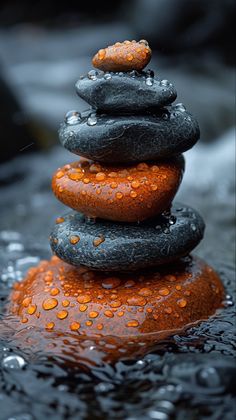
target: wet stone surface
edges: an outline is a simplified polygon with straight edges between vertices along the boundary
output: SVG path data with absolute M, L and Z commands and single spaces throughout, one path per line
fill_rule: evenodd
M 178 104 L 164 108 L 146 115 L 111 115 L 99 114 L 91 110 L 78 117 L 77 122 L 70 123 L 67 116 L 59 131 L 59 137 L 63 146 L 70 151 L 84 157 L 103 162 L 138 162 L 142 161 L 168 157 L 181 153 L 191 148 L 197 141 L 200 134 L 198 124 L 194 117 L 186 111 L 182 104 Z
M 101 72 L 92 70 L 86 75 L 81 77 L 76 84 L 76 91 L 78 95 L 93 107 L 101 111 L 109 113 L 134 113 L 144 111 L 154 107 L 162 107 L 171 104 L 176 98 L 177 94 L 173 84 L 168 81 L 154 77 L 154 72 L 150 70 L 143 72 L 132 71 L 127 73 L 121 72 Z
M 200 215 L 194 210 L 184 206 L 176 204 L 172 208 L 170 216 L 165 217 L 161 216 L 157 218 L 139 223 L 126 224 L 107 221 L 103 220 L 91 221 L 81 214 L 76 212 L 64 215 L 62 223 L 57 223 L 54 227 L 50 239 L 51 248 L 56 255 L 64 261 L 74 265 L 82 264 L 97 270 L 120 271 L 135 270 L 142 268 L 156 266 L 173 261 L 182 256 L 186 255 L 199 243 L 203 236 L 204 228 L 204 223 Z M 79 241 L 71 241 L 71 237 L 76 237 Z
M 14 333 L 14 324 L 9 320 L 10 329 L 2 322 L 4 306 L 14 281 L 20 281 L 29 267 L 38 265 L 39 260 L 51 257 L 47 237 L 56 214 L 63 213 L 62 205 L 55 199 L 50 191 L 50 177 L 53 169 L 71 160 L 64 151 L 56 148 L 50 154 L 20 158 L 3 166 L 0 173 L 1 183 L 9 187 L 1 187 L 1 216 L 0 249 L 1 274 L 0 291 L 1 320 L 0 325 L 1 338 L 0 345 L 0 395 L 1 415 L 2 419 L 32 420 L 49 418 L 54 420 L 75 419 L 79 416 L 83 419 L 159 419 L 196 419 L 213 420 L 234 418 L 235 398 L 235 337 L 234 332 L 235 298 L 233 219 L 233 194 L 234 186 L 232 161 L 233 151 L 229 137 L 225 138 L 213 147 L 197 147 L 188 154 L 186 174 L 179 199 L 199 209 L 206 222 L 207 228 L 205 238 L 195 252 L 202 257 L 218 271 L 226 289 L 225 307 L 219 310 L 216 316 L 190 329 L 183 336 L 177 335 L 145 351 L 147 356 L 140 356 L 131 341 L 130 346 L 134 351 L 132 359 L 110 365 L 104 362 L 95 367 L 91 362 L 104 347 L 104 343 L 95 343 L 91 340 L 85 344 L 90 347 L 91 358 L 78 363 L 77 352 L 66 351 L 63 357 L 56 354 L 56 347 L 45 352 L 42 348 L 44 337 L 33 347 L 33 331 L 24 327 L 19 335 Z M 29 345 L 27 350 L 19 348 L 19 336 L 24 337 L 24 332 L 29 335 Z M 9 356 L 13 356 L 14 368 L 9 368 Z M 28 191 L 28 195 L 22 196 L 22 191 Z M 143 349 L 142 342 L 139 348 Z

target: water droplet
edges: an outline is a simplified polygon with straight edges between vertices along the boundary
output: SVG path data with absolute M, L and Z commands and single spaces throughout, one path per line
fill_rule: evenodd
M 104 75 L 104 79 L 106 80 L 110 80 L 112 77 L 113 76 L 109 73 L 105 73 Z
M 127 301 L 128 305 L 137 306 L 145 306 L 145 305 L 147 302 L 145 298 L 141 296 L 132 296 L 127 299 Z
M 132 188 L 134 188 L 135 189 L 140 187 L 140 182 L 136 180 L 135 180 L 132 182 L 131 183 Z
M 154 79 L 153 78 L 148 76 L 147 78 L 146 76 L 145 83 L 147 86 L 152 86 L 154 82 Z
M 81 303 L 87 303 L 91 301 L 91 297 L 88 295 L 80 295 L 77 299 L 78 302 Z
M 170 225 L 174 225 L 176 222 L 176 217 L 173 215 L 171 215 L 169 219 L 169 223 Z
M 137 71 L 135 70 L 133 70 L 128 73 L 131 77 L 133 77 L 134 78 L 138 76 L 139 75 Z
M 80 113 L 74 110 L 70 111 L 68 111 L 65 116 L 65 123 L 69 125 L 73 125 L 77 124 L 80 120 L 81 118 Z
M 119 76 L 121 77 L 125 74 L 123 72 L 119 72 L 118 75 Z
M 144 287 L 145 288 L 141 288 L 138 293 L 140 296 L 146 296 L 144 297 L 148 296 L 151 296 L 153 293 L 151 289 Z
M 183 299 L 179 299 L 177 302 L 178 306 L 182 308 L 186 307 L 187 303 L 186 299 L 182 298 Z
M 132 61 L 134 58 L 134 57 L 130 52 L 129 55 L 128 53 L 126 57 L 128 61 Z
M 201 369 L 197 374 L 197 382 L 201 385 L 207 387 L 216 387 L 220 386 L 221 383 L 220 378 L 217 371 L 214 367 L 208 367 Z
M 121 306 L 122 305 L 121 301 L 117 300 L 115 300 L 110 302 L 109 301 L 109 305 L 113 308 L 116 308 Z
M 95 177 L 97 181 L 101 181 L 105 180 L 106 176 L 105 173 L 101 172 L 98 172 L 95 176 Z
M 160 81 L 160 85 L 163 86 L 167 87 L 168 85 L 169 87 L 170 83 L 167 79 L 164 79 Z
M 65 319 L 68 315 L 68 311 L 64 310 L 60 311 L 57 313 L 57 318 L 61 319 L 61 320 Z
M 117 192 L 116 194 L 116 198 L 119 199 L 120 199 L 124 196 L 123 195 L 121 192 Z
M 192 224 L 190 226 L 192 231 L 194 232 L 198 229 L 197 228 L 194 224 L 190 223 Z
M 87 123 L 89 126 L 93 126 L 97 124 L 97 119 L 96 114 L 92 114 L 88 117 L 87 122 Z
M 75 235 L 72 235 L 70 238 L 70 243 L 74 245 L 78 243 L 80 241 L 80 237 Z
M 114 317 L 114 315 L 112 311 L 108 310 L 107 309 L 104 313 L 106 317 L 110 318 Z
M 105 241 L 105 237 L 102 235 L 99 236 L 99 237 L 93 240 L 93 244 L 96 248 L 97 247 Z
M 3 357 L 2 364 L 1 362 L 3 368 L 8 369 L 22 369 L 26 364 L 26 362 L 23 357 L 22 357 L 18 355 L 10 355 L 4 358 Z
M 46 329 L 49 330 L 53 330 L 55 325 L 55 323 L 53 322 L 48 322 L 46 325 Z
M 80 327 L 80 323 L 78 322 L 72 322 L 70 325 L 71 332 L 72 331 L 77 331 Z
M 179 103 L 175 105 L 175 108 L 177 111 L 184 112 L 186 111 L 186 107 L 181 103 Z
M 169 420 L 169 416 L 165 413 L 161 411 L 156 410 L 152 410 L 148 412 L 148 414 L 149 418 L 157 420 Z
M 95 70 L 90 70 L 87 75 L 90 80 L 97 80 L 98 72 Z
M 164 288 L 159 289 L 158 293 L 162 296 L 166 296 L 169 295 L 170 291 L 169 293 L 169 289 L 168 289 L 164 287 Z
M 115 277 L 110 277 L 102 281 L 102 287 L 106 289 L 113 289 L 119 286 L 121 282 L 120 279 L 119 279 Z
M 57 299 L 53 298 L 49 298 L 45 300 L 44 300 L 42 304 L 43 309 L 48 310 L 50 310 L 54 308 L 58 305 L 58 303 Z
M 92 311 L 89 313 L 89 317 L 91 318 L 95 318 L 100 314 L 96 311 Z
M 144 44 L 145 46 L 149 46 L 148 41 L 144 39 L 142 39 L 138 42 L 141 44 Z
M 136 320 L 131 320 L 129 321 L 128 321 L 126 325 L 128 326 L 126 327 L 138 327 L 139 326 L 139 322 Z

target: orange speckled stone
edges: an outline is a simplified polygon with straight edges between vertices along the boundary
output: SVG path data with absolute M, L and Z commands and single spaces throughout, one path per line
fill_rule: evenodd
M 57 198 L 66 205 L 91 217 L 97 217 L 110 220 L 130 222 L 141 221 L 158 215 L 169 207 L 177 191 L 181 181 L 184 169 L 184 161 L 182 157 L 157 163 L 140 163 L 136 165 L 126 166 L 115 166 L 103 165 L 85 160 L 78 161 L 65 166 L 57 170 L 52 179 L 52 185 L 53 191 Z
M 104 49 L 100 49 L 95 55 L 92 60 L 93 66 L 104 71 L 108 71 L 117 72 L 121 71 L 125 72 L 133 70 L 141 71 L 149 62 L 151 58 L 151 50 L 146 40 L 140 40 L 139 42 L 133 41 L 125 41 L 121 43 L 119 42 L 115 43 L 115 44 Z
M 181 329 L 187 325 L 207 318 L 211 315 L 220 307 L 224 294 L 223 286 L 214 270 L 197 258 L 190 258 L 157 270 L 128 274 L 114 274 L 95 272 L 83 267 L 75 268 L 61 261 L 55 256 L 49 261 L 43 261 L 35 268 L 31 268 L 23 281 L 16 283 L 10 297 L 8 312 L 16 317 L 20 329 L 24 325 L 37 327 L 46 331 L 60 331 L 64 333 L 74 333 L 88 336 L 105 335 L 112 335 L 116 337 L 132 336 L 145 338 L 145 334 Z

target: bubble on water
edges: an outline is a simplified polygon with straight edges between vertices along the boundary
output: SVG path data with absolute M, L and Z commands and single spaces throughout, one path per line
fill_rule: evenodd
M 109 73 L 105 73 L 104 75 L 104 79 L 107 80 L 108 80 L 112 79 L 112 75 Z
M 8 369 L 17 369 L 15 370 L 22 369 L 26 364 L 26 362 L 24 358 L 18 355 L 10 355 L 8 356 L 3 358 L 3 359 L 1 364 L 3 368 Z
M 97 119 L 96 114 L 92 114 L 88 117 L 87 122 L 87 123 L 89 126 L 93 126 L 97 124 Z
M 87 75 L 90 80 L 97 80 L 98 75 L 98 71 L 94 70 L 90 70 Z
M 80 120 L 81 117 L 79 112 L 78 112 L 74 110 L 70 111 L 68 111 L 65 116 L 65 123 L 69 125 L 73 125 L 77 124 Z
M 207 367 L 202 369 L 197 373 L 196 378 L 199 385 L 211 388 L 214 387 L 218 387 L 221 385 L 221 381 L 217 371 L 214 367 Z
M 177 103 L 175 106 L 175 108 L 177 111 L 184 112 L 186 111 L 186 107 L 182 104 L 184 103 Z

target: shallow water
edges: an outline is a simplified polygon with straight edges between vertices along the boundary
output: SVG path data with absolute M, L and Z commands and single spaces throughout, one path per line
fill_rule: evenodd
M 40 343 L 34 342 L 33 332 L 26 330 L 21 333 L 31 340 L 31 347 L 24 351 L 19 344 L 19 334 L 14 333 L 14 323 L 5 327 L 4 315 L 1 315 L 0 363 L 2 368 L 0 374 L 0 419 L 19 420 L 44 419 L 48 416 L 52 419 L 140 419 L 232 419 L 234 411 L 233 396 L 235 392 L 235 368 L 234 304 L 235 300 L 234 293 L 235 284 L 234 271 L 233 215 L 234 211 L 232 194 L 234 187 L 232 160 L 233 152 L 230 134 L 227 139 L 222 139 L 215 148 L 200 146 L 187 154 L 187 170 L 178 199 L 197 208 L 205 218 L 207 226 L 205 239 L 195 252 L 201 256 L 218 271 L 225 286 L 227 295 L 224 308 L 209 320 L 191 328 L 184 334 L 174 336 L 149 348 L 148 354 L 142 346 L 130 343 L 135 355 L 112 365 L 100 360 L 104 343 L 87 342 L 83 344 L 90 346 L 91 358 L 79 361 L 70 349 L 73 344 L 64 343 L 67 352 L 57 354 L 56 346 L 43 353 Z M 65 208 L 55 200 L 50 191 L 50 175 L 56 167 L 70 161 L 67 152 L 55 149 L 48 155 L 17 158 L 14 164 L 2 165 L 0 176 L 2 182 L 1 195 L 2 203 L 1 214 L 0 245 L 1 279 L 0 287 L 1 313 L 13 282 L 21 280 L 29 267 L 37 265 L 40 259 L 49 258 L 50 254 L 47 238 L 54 218 L 65 212 Z M 96 359 L 99 363 L 94 365 Z

